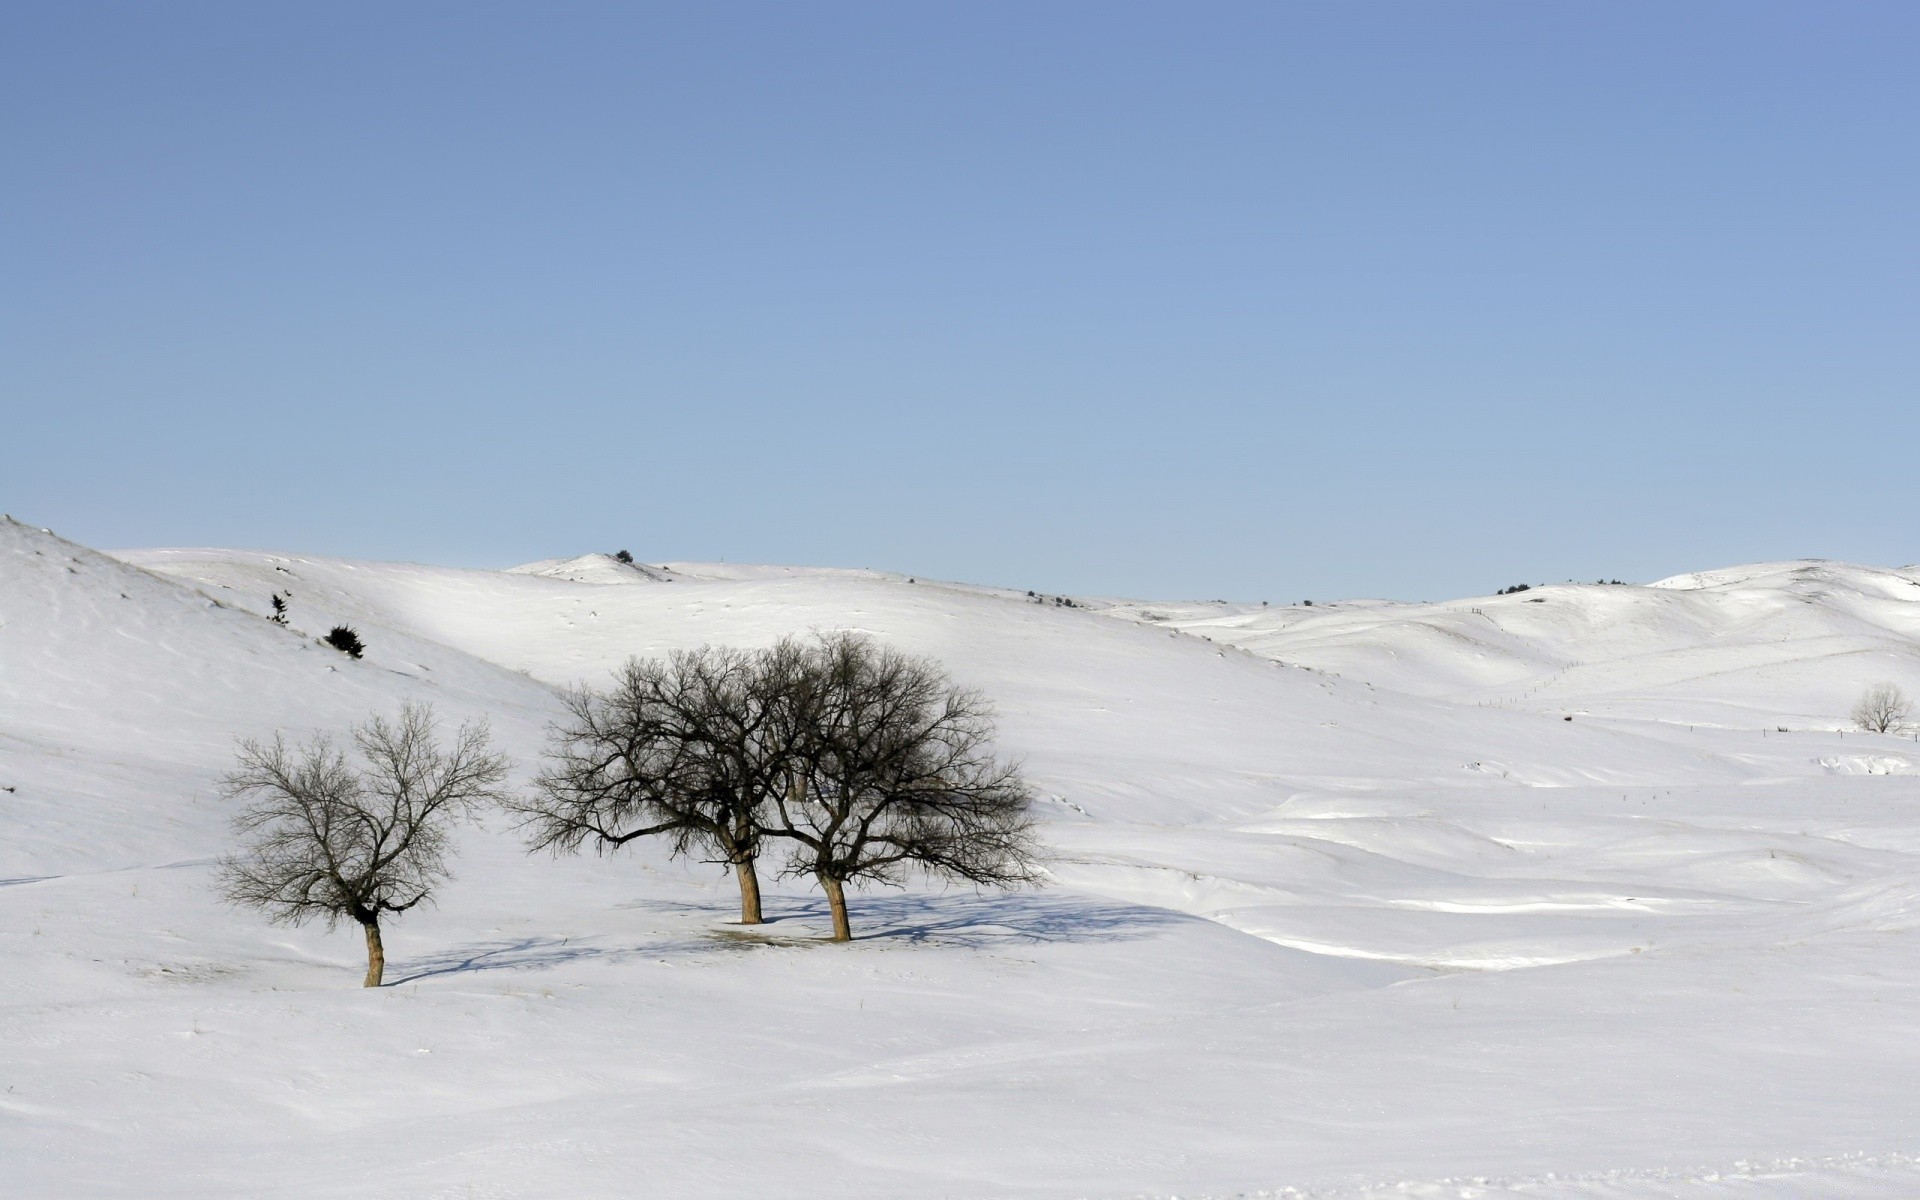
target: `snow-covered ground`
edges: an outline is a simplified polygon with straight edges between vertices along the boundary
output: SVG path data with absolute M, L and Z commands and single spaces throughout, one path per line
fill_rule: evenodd
M 1801 560 L 1687 574 L 1642 587 L 1569 583 L 1433 605 L 1367 601 L 1317 605 L 1103 602 L 1098 611 L 1200 636 L 1275 660 L 1306 665 L 1414 694 L 1465 703 L 1748 728 L 1841 729 L 1865 679 L 1888 679 L 1912 694 L 1920 687 L 1920 566 L 1892 570 Z
M 881 572 L 561 558 L 502 573 L 208 549 L 98 554 L 26 525 L 0 521 L 0 1097 L 0 1195 L 27 1197 L 1350 1197 L 1914 1197 L 1920 1181 L 1920 742 L 1845 730 L 1857 693 L 1884 678 L 1920 694 L 1920 574 L 1823 563 L 1766 564 L 1630 587 L 1567 585 L 1437 605 L 1062 604 Z M 763 930 L 735 927 L 730 882 L 644 845 L 606 858 L 530 858 L 500 820 L 470 830 L 440 904 L 389 928 L 389 988 L 361 990 L 358 936 L 272 927 L 213 898 L 209 861 L 231 843 L 216 783 L 239 736 L 338 728 L 409 699 L 430 699 L 445 720 L 489 716 L 498 746 L 532 769 L 561 686 L 598 680 L 626 657 L 711 642 L 751 645 L 814 629 L 858 629 L 940 660 L 998 702 L 1003 737 L 1043 794 L 1054 886 L 1013 894 L 919 888 L 859 896 L 852 945 L 823 945 L 824 902 L 800 881 L 774 886 Z M 369 646 L 356 663 L 313 640 L 344 620 Z M 292 629 L 262 619 L 274 591 L 291 592 Z

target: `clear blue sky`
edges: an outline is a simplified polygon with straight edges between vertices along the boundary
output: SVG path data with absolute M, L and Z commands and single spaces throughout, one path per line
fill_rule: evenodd
M 0 28 L 0 508 L 94 546 L 229 545 L 482 566 L 624 546 L 640 557 L 858 565 L 1058 591 L 1291 600 L 1360 594 L 1434 599 L 1571 576 L 1637 579 L 1767 557 L 1919 560 L 1920 330 L 1920 5 L 1889 2 L 1300 3 L 100 4 L 15 0 Z

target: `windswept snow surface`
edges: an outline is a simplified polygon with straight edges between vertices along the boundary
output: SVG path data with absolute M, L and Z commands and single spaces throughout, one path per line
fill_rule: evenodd
M 1315 605 L 1104 602 L 1098 611 L 1237 647 L 1272 660 L 1309 666 L 1410 694 L 1476 705 L 1747 728 L 1846 729 L 1849 709 L 1867 684 L 1884 679 L 1920 695 L 1920 568 L 1879 569 L 1809 559 L 1695 573 L 1647 585 L 1547 585 L 1516 593 L 1429 604 L 1366 601 Z
M 879 572 L 559 559 L 501 573 L 216 550 L 97 554 L 25 525 L 0 521 L 0 788 L 0 1195 L 30 1197 L 1528 1197 L 1913 1197 L 1920 1176 L 1920 744 L 1839 730 L 1855 694 L 1884 677 L 1920 693 L 1912 573 L 1793 563 L 1705 573 L 1651 588 L 1567 587 L 1445 605 L 1290 608 L 1108 603 L 1095 611 Z M 441 903 L 390 928 L 388 988 L 360 990 L 357 936 L 270 927 L 212 897 L 209 861 L 231 844 L 216 786 L 237 736 L 333 729 L 409 699 L 430 699 L 448 722 L 485 714 L 501 747 L 531 769 L 563 687 L 599 681 L 624 658 L 709 642 L 755 645 L 813 629 L 856 629 L 943 661 L 998 702 L 1003 739 L 1043 793 L 1054 886 L 1014 895 L 920 887 L 859 897 L 853 945 L 823 945 L 824 906 L 802 880 L 774 886 L 765 928 L 736 927 L 729 881 L 642 845 L 605 858 L 531 859 L 499 820 L 471 830 Z M 369 646 L 355 663 L 314 640 L 343 621 Z M 291 628 L 263 619 L 273 592 L 291 592 Z

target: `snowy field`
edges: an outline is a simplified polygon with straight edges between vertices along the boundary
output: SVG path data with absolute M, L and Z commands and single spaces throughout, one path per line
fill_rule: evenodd
M 570 560 L 490 572 L 217 550 L 91 551 L 11 520 L 0 525 L 0 1195 L 6 1197 L 702 1198 L 1277 1197 L 1908 1198 L 1920 1195 L 1920 742 L 1848 729 L 1853 699 L 1882 679 L 1920 695 L 1920 573 L 1821 563 L 1764 564 L 1633 586 L 1563 585 L 1438 604 L 1035 603 L 1023 593 L 860 571 Z M 388 988 L 364 990 L 357 933 L 281 929 L 216 901 L 210 861 L 232 845 L 217 787 L 239 737 L 330 729 L 424 698 L 449 722 L 484 713 L 525 778 L 566 684 L 601 681 L 624 658 L 713 642 L 754 646 L 809 629 L 855 629 L 937 659 L 998 703 L 1002 736 L 1042 794 L 1052 886 L 1019 894 L 921 888 L 856 896 L 854 944 L 828 946 L 824 900 L 798 881 L 771 887 L 768 926 L 738 927 L 731 881 L 643 844 L 604 858 L 532 858 L 499 818 L 469 830 L 440 904 L 388 927 Z M 342 621 L 368 644 L 357 663 L 314 641 Z M 274 591 L 292 592 L 290 630 L 262 618 Z

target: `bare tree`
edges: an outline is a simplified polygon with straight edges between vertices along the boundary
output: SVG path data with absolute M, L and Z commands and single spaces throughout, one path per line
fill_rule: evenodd
M 535 848 L 570 854 L 588 843 L 604 853 L 646 836 L 668 837 L 675 855 L 698 854 L 731 870 L 740 888 L 742 925 L 763 921 L 757 862 L 762 846 L 764 816 L 771 798 L 788 785 L 801 727 L 787 712 L 806 656 L 796 644 L 784 642 L 756 654 L 717 646 L 675 653 L 666 660 L 630 660 L 607 691 L 577 690 L 567 698 L 568 718 L 554 729 L 547 762 L 531 796 L 510 802 Z
M 1904 723 L 1910 712 L 1909 700 L 1898 687 L 1890 683 L 1879 683 L 1868 688 L 1856 704 L 1851 715 L 1855 723 L 1864 730 L 1882 733 L 1892 731 Z
M 350 731 L 362 762 L 356 766 L 327 735 L 290 748 L 277 733 L 271 742 L 242 741 L 237 769 L 224 780 L 223 795 L 248 802 L 232 823 L 244 840 L 241 850 L 221 860 L 218 879 L 228 902 L 262 910 L 275 922 L 298 925 L 319 918 L 331 929 L 347 918 L 363 927 L 368 953 L 367 987 L 379 987 L 385 966 L 380 924 L 383 914 L 399 914 L 429 900 L 436 885 L 447 877 L 452 828 L 480 802 L 502 800 L 507 761 L 488 752 L 485 722 L 463 724 L 449 749 L 439 743 L 430 706 L 408 704 L 393 722 L 377 715 Z
M 828 898 L 836 942 L 852 939 L 844 888 L 861 882 L 898 883 L 910 870 L 987 885 L 1010 886 L 1040 882 L 1030 794 L 1016 767 L 993 757 L 991 708 L 980 693 L 957 687 L 933 660 L 911 657 L 857 635 L 833 634 L 810 645 L 783 717 L 795 721 L 803 754 L 774 806 L 776 824 L 767 831 L 795 847 L 786 874 L 815 876 Z

